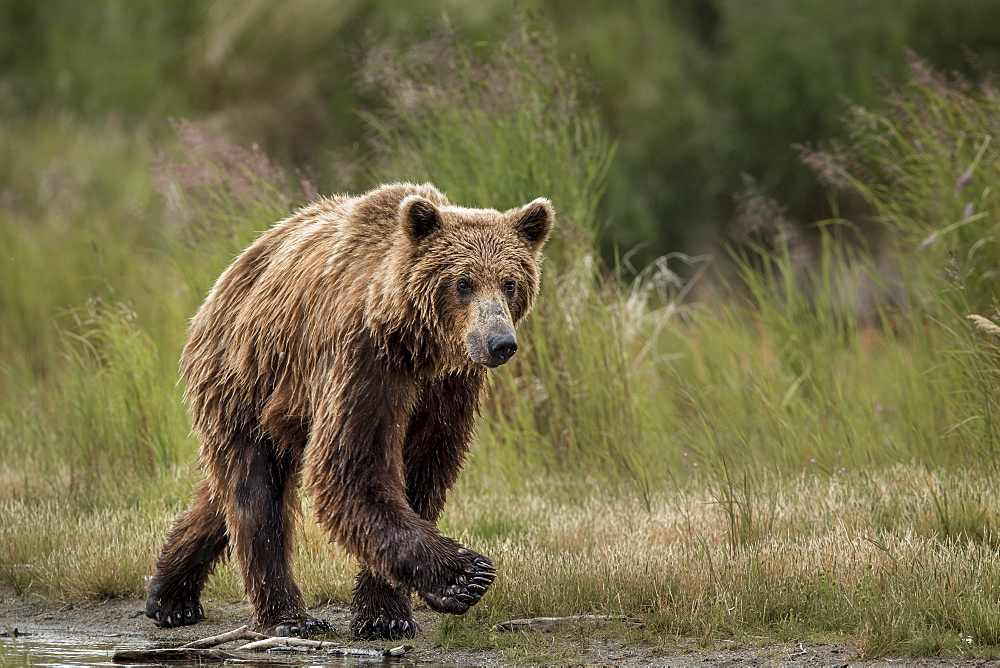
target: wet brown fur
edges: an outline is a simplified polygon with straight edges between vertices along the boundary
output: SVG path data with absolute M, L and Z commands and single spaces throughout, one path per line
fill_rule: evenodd
M 433 185 L 392 184 L 358 197 L 337 196 L 316 202 L 268 230 L 223 273 L 193 320 L 181 361 L 194 427 L 201 439 L 200 463 L 206 475 L 189 510 L 180 516 L 168 536 L 148 590 L 147 614 L 168 626 L 196 621 L 202 614 L 198 596 L 215 560 L 229 547 L 235 556 L 259 628 L 301 622 L 298 632 L 314 631 L 289 566 L 298 484 L 312 493 L 314 512 L 323 529 L 362 563 L 354 598 L 354 633 L 364 638 L 413 634 L 409 594 L 414 589 L 436 610 L 460 613 L 476 602 L 492 579 L 490 562 L 439 533 L 435 523 L 461 467 L 472 434 L 487 365 L 494 366 L 485 350 L 490 333 L 517 324 L 530 310 L 538 290 L 541 252 L 554 218 L 546 199 L 507 212 L 453 207 Z M 463 277 L 470 291 L 455 289 Z

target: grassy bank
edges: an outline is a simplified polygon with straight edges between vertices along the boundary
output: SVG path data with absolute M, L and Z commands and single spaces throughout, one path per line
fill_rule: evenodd
M 635 641 L 661 643 L 671 638 L 805 640 L 857 643 L 867 658 L 889 654 L 997 656 L 1000 573 L 996 558 L 997 476 L 969 470 L 931 473 L 923 467 L 899 466 L 875 472 L 741 481 L 732 487 L 704 481 L 653 494 L 646 509 L 637 497 L 607 495 L 567 502 L 554 496 L 548 481 L 518 491 L 476 484 L 482 472 L 477 464 L 458 488 L 443 523 L 444 530 L 495 558 L 500 574 L 488 597 L 468 615 L 450 620 L 438 631 L 440 643 L 473 648 L 505 647 L 513 641 L 490 632 L 492 625 L 513 617 L 585 614 L 620 614 L 641 617 L 647 628 L 626 632 Z M 68 500 L 5 499 L 0 505 L 5 521 L 0 536 L 4 551 L 0 579 L 24 596 L 40 595 L 56 600 L 139 595 L 160 539 L 180 505 L 138 504 L 89 508 Z M 296 547 L 296 569 L 306 597 L 312 602 L 348 600 L 357 567 L 308 522 Z M 241 600 L 243 591 L 231 566 L 226 564 L 214 577 L 206 595 L 217 600 Z
M 765 251 L 755 240 L 734 251 L 737 278 L 727 290 L 709 290 L 708 272 L 686 284 L 672 272 L 684 261 L 706 268 L 707 259 L 670 257 L 636 275 L 602 266 L 596 255 L 597 205 L 614 148 L 567 73 L 532 36 L 524 32 L 482 51 L 444 38 L 399 57 L 373 57 L 364 76 L 381 94 L 378 110 L 366 117 L 377 163 L 365 166 L 372 180 L 432 180 L 461 205 L 508 207 L 544 194 L 555 203 L 560 216 L 537 311 L 523 326 L 524 351 L 493 375 L 477 442 L 443 521 L 444 530 L 497 559 L 501 576 L 479 607 L 441 629 L 441 643 L 498 644 L 487 623 L 513 617 L 597 612 L 640 616 L 647 628 L 628 632 L 636 641 L 667 642 L 672 637 L 835 638 L 859 644 L 867 657 L 890 654 L 994 656 L 1000 643 L 996 462 L 1000 352 L 994 287 L 1000 207 L 991 186 L 997 182 L 997 96 L 916 74 L 880 111 L 859 112 L 854 145 L 811 157 L 833 184 L 864 198 L 899 253 L 897 288 L 906 297 L 859 318 L 846 309 L 842 276 L 875 273 L 864 249 L 848 254 L 830 232 L 809 248 L 783 235 Z M 0 585 L 21 595 L 49 598 L 140 596 L 166 528 L 186 502 L 197 473 L 175 371 L 186 324 L 214 277 L 257 232 L 308 198 L 316 186 L 276 169 L 261 153 L 229 144 L 189 123 L 175 123 L 173 140 L 151 128 L 91 127 L 79 119 L 59 118 L 7 126 L 0 164 L 20 166 L 2 173 L 10 205 L 0 210 L 0 309 Z M 307 521 L 295 562 L 304 591 L 311 601 L 348 599 L 355 566 Z M 212 580 L 209 596 L 239 599 L 241 587 L 227 566 Z M 450 78 L 444 99 L 427 58 Z M 827 221 L 824 230 L 849 229 L 848 221 Z

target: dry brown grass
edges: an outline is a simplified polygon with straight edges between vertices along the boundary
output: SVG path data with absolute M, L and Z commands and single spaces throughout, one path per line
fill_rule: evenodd
M 1000 513 L 996 477 L 973 471 L 931 475 L 917 467 L 900 466 L 871 476 L 778 478 L 748 496 L 725 497 L 711 480 L 652 496 L 648 512 L 641 500 L 620 496 L 580 496 L 579 503 L 556 499 L 545 486 L 516 492 L 494 487 L 492 491 L 457 490 L 442 525 L 461 541 L 495 558 L 500 574 L 492 590 L 465 623 L 485 628 L 501 618 L 598 612 L 641 616 L 654 634 L 719 635 L 758 633 L 773 637 L 799 633 L 843 634 L 870 643 L 874 654 L 918 640 L 930 629 L 988 645 L 998 641 L 1000 574 L 995 523 Z M 176 507 L 150 514 L 142 504 L 90 510 L 66 501 L 22 501 L 0 500 L 0 580 L 24 593 L 54 598 L 140 596 L 160 541 Z M 306 517 L 296 551 L 296 573 L 311 601 L 348 600 L 356 565 L 339 548 L 330 545 L 316 524 Z M 220 568 L 207 592 L 212 598 L 240 599 L 242 590 L 230 565 Z M 876 629 L 894 629 L 895 644 L 871 635 Z M 734 513 L 727 503 L 757 506 Z

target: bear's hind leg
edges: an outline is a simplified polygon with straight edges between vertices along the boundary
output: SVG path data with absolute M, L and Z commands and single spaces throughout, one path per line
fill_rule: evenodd
M 254 621 L 259 630 L 278 636 L 307 636 L 320 634 L 330 630 L 329 622 L 311 617 L 307 612 L 302 595 L 292 577 L 290 561 L 295 519 L 294 504 L 297 482 L 297 467 L 290 457 L 279 455 L 270 439 L 259 437 L 241 447 L 229 472 L 230 478 L 227 482 L 226 517 L 234 552 L 246 591 L 254 612 Z
M 409 591 L 395 587 L 366 567 L 358 574 L 351 604 L 353 613 L 350 627 L 352 638 L 362 640 L 393 640 L 401 638 L 412 638 L 418 630 L 417 622 L 413 619 Z
M 200 601 L 200 593 L 215 561 L 225 549 L 228 541 L 225 521 L 221 511 L 210 497 L 207 482 L 203 480 L 198 483 L 191 508 L 180 515 L 169 533 L 157 562 L 155 573 L 148 585 L 145 612 L 159 627 L 172 627 L 195 623 L 205 616 Z

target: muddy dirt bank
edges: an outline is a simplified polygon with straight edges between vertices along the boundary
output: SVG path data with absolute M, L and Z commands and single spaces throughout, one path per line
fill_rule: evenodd
M 629 644 L 600 629 L 591 629 L 584 633 L 571 630 L 543 634 L 525 647 L 505 650 L 444 649 L 436 644 L 434 631 L 440 622 L 440 616 L 425 610 L 416 610 L 416 617 L 423 630 L 415 639 L 406 642 L 414 647 L 402 663 L 495 666 L 516 663 L 598 664 L 632 666 L 658 665 L 679 666 L 962 666 L 992 665 L 986 660 L 921 659 L 900 658 L 866 662 L 859 661 L 857 648 L 838 644 L 773 644 L 757 645 L 718 639 L 711 648 L 704 648 L 694 639 L 682 639 L 659 646 Z M 29 650 L 33 641 L 44 642 L 45 632 L 72 632 L 107 640 L 120 638 L 122 644 L 135 645 L 138 641 L 170 647 L 230 630 L 247 623 L 249 606 L 206 601 L 207 619 L 197 625 L 173 629 L 157 629 L 142 613 L 142 602 L 135 599 L 73 602 L 58 606 L 41 600 L 23 599 L 7 594 L 0 599 L 0 627 L 13 627 L 33 635 L 25 637 Z M 349 620 L 349 611 L 342 604 L 313 608 L 313 615 L 330 620 L 337 632 L 345 635 Z M 344 646 L 387 647 L 401 643 L 351 643 L 344 640 Z M 310 662 L 320 663 L 315 655 Z

